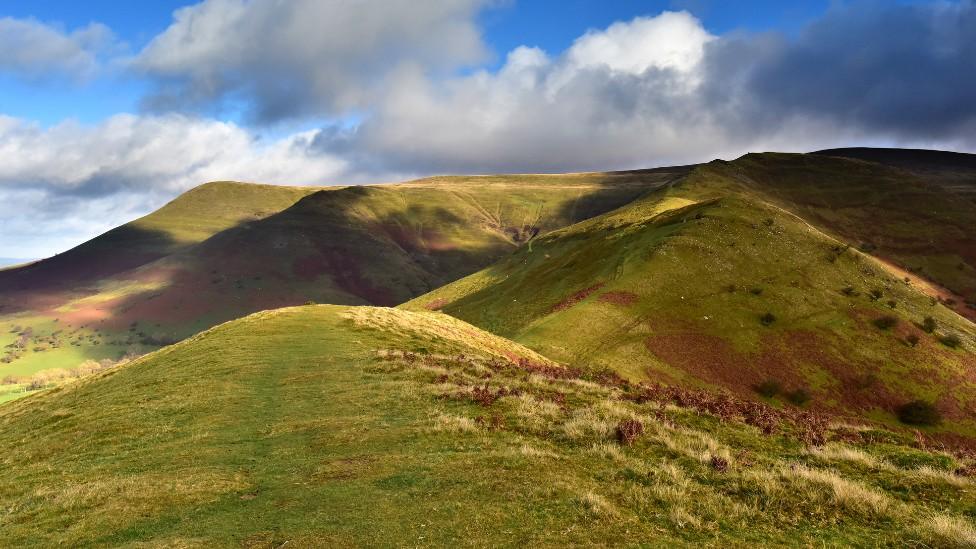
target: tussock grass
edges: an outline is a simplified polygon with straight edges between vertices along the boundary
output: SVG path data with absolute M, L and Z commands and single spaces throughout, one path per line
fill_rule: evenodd
M 479 427 L 475 421 L 469 417 L 440 414 L 434 419 L 433 430 L 438 432 L 459 433 L 472 433 L 480 431 Z
M 841 444 L 831 443 L 822 447 L 815 447 L 807 450 L 810 454 L 822 460 L 829 461 L 841 461 L 850 462 L 871 469 L 894 469 L 891 465 L 871 454 L 859 449 Z
M 928 518 L 923 524 L 923 534 L 931 538 L 934 545 L 946 547 L 961 548 L 969 548 L 976 547 L 976 529 L 971 522 L 961 518 L 940 513 Z
M 788 467 L 780 468 L 778 472 L 780 476 L 795 485 L 812 489 L 802 490 L 806 496 L 824 496 L 824 490 L 832 501 L 850 512 L 859 513 L 871 516 L 888 517 L 892 516 L 889 512 L 892 507 L 892 500 L 885 495 L 858 482 L 846 479 L 831 471 L 811 468 L 801 465 L 794 464 Z

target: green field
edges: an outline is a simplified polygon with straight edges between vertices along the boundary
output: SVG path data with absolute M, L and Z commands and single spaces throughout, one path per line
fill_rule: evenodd
M 439 314 L 378 309 L 317 306 L 262 313 L 222 326 L 99 377 L 16 401 L 0 408 L 0 438 L 5 448 L 0 476 L 0 497 L 4 510 L 0 540 L 6 546 L 43 545 L 265 546 L 488 545 L 643 544 L 688 546 L 702 544 L 856 545 L 893 544 L 964 546 L 976 542 L 976 533 L 964 518 L 976 509 L 969 479 L 951 474 L 964 463 L 948 455 L 912 449 L 909 439 L 871 429 L 835 426 L 825 430 L 827 438 L 858 438 L 858 443 L 834 441 L 814 450 L 803 445 L 798 427 L 784 423 L 776 434 L 764 436 L 754 427 L 676 406 L 631 402 L 627 391 L 584 372 L 566 374 L 528 350 Z M 615 441 L 614 430 L 624 420 L 639 420 L 644 430 L 629 446 Z M 498 398 L 490 403 L 474 403 L 472 388 L 484 386 Z M 531 358 L 532 372 L 503 358 Z

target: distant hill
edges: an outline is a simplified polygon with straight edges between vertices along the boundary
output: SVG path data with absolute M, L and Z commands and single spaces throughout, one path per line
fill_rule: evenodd
M 46 292 L 64 290 L 77 293 L 86 290 L 86 285 L 96 283 L 101 279 L 135 268 L 194 245 L 221 231 L 245 222 L 259 219 L 280 211 L 319 189 L 229 182 L 213 182 L 192 189 L 149 215 L 121 226 L 63 253 L 38 262 L 22 269 L 0 272 L 0 300 L 22 290 Z
M 955 192 L 967 195 L 972 201 L 976 201 L 976 155 L 972 154 L 934 150 L 885 148 L 842 148 L 818 151 L 814 154 L 856 159 L 888 165 L 910 171 L 932 183 L 939 184 Z
M 213 182 L 188 192 L 153 214 L 114 230 L 68 252 L 23 268 L 0 272 L 0 362 L 0 375 L 25 375 L 47 368 L 76 366 L 86 359 L 117 359 L 127 354 L 140 354 L 181 339 L 213 325 L 257 311 L 309 302 L 395 305 L 485 267 L 537 235 L 609 211 L 687 172 L 687 167 L 611 174 L 530 175 L 430 178 L 405 184 L 316 189 Z

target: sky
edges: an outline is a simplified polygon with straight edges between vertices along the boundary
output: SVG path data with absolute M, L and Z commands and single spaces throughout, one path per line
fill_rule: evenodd
M 148 213 L 191 187 L 215 179 L 298 185 L 352 184 L 398 180 L 437 173 L 551 172 L 624 169 L 734 158 L 751 150 L 804 151 L 843 146 L 905 146 L 976 152 L 976 0 L 779 0 L 617 0 L 245 0 L 43 1 L 0 0 L 0 257 L 34 259 L 60 253 L 112 227 Z

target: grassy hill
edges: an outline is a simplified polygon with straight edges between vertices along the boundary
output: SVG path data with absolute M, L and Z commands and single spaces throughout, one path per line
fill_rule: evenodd
M 150 262 L 198 243 L 221 231 L 244 222 L 262 218 L 288 207 L 303 197 L 319 190 L 311 187 L 291 187 L 224 182 L 211 182 L 191 190 L 149 215 L 121 226 L 63 253 L 22 268 L 0 271 L 0 311 L 18 309 L 14 298 L 23 302 L 22 292 L 30 292 L 26 307 L 30 307 L 30 302 L 59 298 L 46 295 L 56 291 L 80 292 L 89 284 Z
M 696 169 L 687 178 L 612 212 L 545 235 L 488 268 L 407 303 L 405 309 L 439 310 L 525 345 L 558 361 L 611 368 L 630 379 L 726 389 L 741 397 L 757 399 L 760 386 L 771 404 L 851 414 L 894 425 L 897 407 L 919 398 L 936 404 L 948 419 L 934 432 L 947 439 L 976 436 L 976 327 L 930 293 L 937 286 L 909 276 L 857 248 L 862 235 L 893 234 L 877 246 L 895 246 L 897 235 L 957 235 L 962 247 L 972 244 L 973 235 L 960 232 L 965 209 L 948 197 L 937 203 L 936 194 L 904 174 L 875 164 L 839 159 L 767 154 L 749 155 L 733 163 L 717 162 Z M 921 208 L 917 222 L 899 201 Z M 933 204 L 948 215 L 943 218 L 924 208 Z M 919 253 L 907 257 L 922 261 L 930 256 Z
M 941 185 L 953 192 L 966 195 L 976 204 L 976 155 L 972 154 L 933 150 L 882 148 L 861 148 L 832 149 L 820 151 L 813 154 L 857 159 L 896 167 L 913 173 L 929 183 Z
M 0 545 L 230 547 L 447 545 L 483 546 L 650 545 L 856 545 L 971 546 L 976 540 L 971 521 L 976 509 L 968 459 L 924 449 L 911 437 L 699 393 L 630 386 L 600 371 L 566 369 L 527 349 L 442 314 L 361 307 L 311 306 L 260 313 L 223 325 L 122 367 L 0 407 Z
M 976 303 L 976 239 L 972 230 L 976 216 L 976 202 L 927 176 L 868 162 L 817 155 L 767 154 L 746 155 L 733 163 L 731 176 L 752 192 L 814 224 L 819 228 L 876 256 L 888 260 L 949 289 L 960 312 L 971 315 Z M 912 166 L 913 151 L 906 151 L 904 157 L 889 156 L 884 158 L 905 158 L 905 165 Z M 948 170 L 957 165 L 951 155 L 942 165 Z M 976 170 L 972 181 L 976 185 Z
M 532 175 L 430 178 L 405 184 L 319 189 L 216 183 L 195 188 L 155 213 L 110 232 L 71 251 L 24 268 L 0 272 L 0 362 L 0 378 L 26 376 L 45 369 L 74 367 L 86 360 L 116 360 L 128 354 L 141 354 L 219 323 L 257 311 L 310 302 L 395 305 L 486 266 L 538 234 L 611 210 L 687 172 L 685 168 L 604 174 Z

